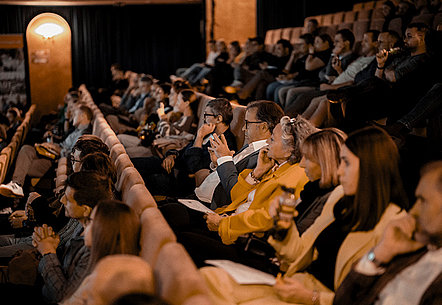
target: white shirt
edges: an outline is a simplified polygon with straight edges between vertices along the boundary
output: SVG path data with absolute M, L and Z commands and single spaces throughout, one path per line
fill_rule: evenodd
M 217 186 L 220 182 L 220 179 L 218 175 L 217 171 L 214 171 L 206 177 L 200 186 L 195 189 L 195 193 L 199 200 L 207 203 L 211 203 L 214 191 Z M 233 157 L 231 156 L 226 156 L 218 158 L 217 162 L 218 166 L 226 162 L 231 161 L 236 164 L 240 161 L 256 151 L 259 150 L 266 145 L 266 140 L 261 140 L 250 143 L 248 147 Z
M 332 83 L 332 85 L 337 85 L 351 81 L 354 81 L 354 79 L 357 73 L 358 73 L 364 69 L 372 62 L 375 57 L 376 56 L 366 56 L 368 57 L 361 56 L 351 63 L 344 72 L 340 74 Z
M 419 304 L 422 297 L 425 292 L 432 283 L 442 271 L 442 248 L 433 251 L 429 251 L 416 262 L 404 269 L 393 278 L 381 291 L 375 305 L 394 305 L 398 304 L 405 305 L 415 305 Z M 354 269 L 359 273 L 367 275 L 372 275 L 382 274 L 385 270 L 382 268 L 378 268 L 368 259 L 366 254 L 358 263 Z

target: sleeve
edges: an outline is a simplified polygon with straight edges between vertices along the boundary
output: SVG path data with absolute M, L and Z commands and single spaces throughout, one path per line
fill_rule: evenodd
M 252 170 L 253 169 L 246 169 L 239 174 L 237 183 L 232 187 L 230 194 L 232 201 L 235 201 L 237 198 L 244 197 L 244 194 L 247 194 L 255 188 L 257 187 L 248 183 L 247 183 L 245 179 L 249 175 Z
M 38 269 L 44 281 L 43 291 L 43 295 L 49 303 L 58 303 L 63 299 L 70 288 L 78 286 L 76 285 L 82 280 L 84 273 L 87 270 L 89 258 L 89 253 L 84 246 L 83 251 L 79 259 L 75 262 L 75 266 L 69 266 L 73 268 L 73 272 L 70 276 L 65 273 L 61 264 L 56 254 L 48 254 L 42 257 Z
M 195 173 L 201 169 L 205 168 L 210 169 L 210 164 L 211 162 L 209 153 L 206 146 L 203 146 L 203 148 L 195 147 L 192 145 L 187 148 L 186 149 L 184 153 L 184 160 L 186 164 L 187 170 L 191 173 Z
M 235 186 L 238 181 L 238 171 L 236 167 L 233 162 L 234 161 L 227 161 L 229 162 L 224 162 L 224 163 L 217 167 L 217 172 L 220 179 L 220 181 L 226 193 L 230 195 L 230 192 L 234 186 Z
M 419 56 L 415 56 L 406 61 L 395 68 L 394 70 L 396 81 L 400 81 L 401 79 L 405 78 L 409 75 L 418 71 L 424 64 L 423 58 Z
M 248 210 L 242 213 L 235 215 L 226 217 L 221 220 L 218 232 L 224 244 L 228 245 L 234 243 L 240 235 L 241 235 L 253 232 L 260 232 L 269 230 L 273 226 L 273 221 L 268 212 L 267 206 L 262 208 L 254 210 Z
M 359 273 L 354 270 L 351 270 L 339 287 L 336 292 L 334 298 L 333 304 L 340 305 L 353 304 L 357 303 L 357 300 L 366 296 L 368 292 L 379 277 L 380 276 L 372 276 L 364 275 Z M 327 304 L 323 298 L 325 294 L 320 293 L 321 304 Z

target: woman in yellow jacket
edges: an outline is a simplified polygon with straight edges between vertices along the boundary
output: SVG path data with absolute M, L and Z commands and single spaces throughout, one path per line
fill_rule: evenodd
M 398 154 L 396 146 L 389 136 L 382 129 L 369 127 L 350 134 L 341 151 L 341 162 L 338 172 L 340 182 L 342 186 L 335 189 L 330 196 L 321 214 L 309 229 L 309 238 L 295 239 L 295 243 L 303 242 L 302 246 L 283 277 L 278 277 L 274 286 L 256 285 L 239 285 L 224 270 L 217 268 L 203 268 L 201 271 L 209 286 L 214 304 L 273 304 L 332 304 L 335 289 L 339 286 L 353 264 L 378 242 L 386 225 L 392 220 L 403 216 L 406 211 L 401 211 L 401 207 L 407 206 L 407 201 L 398 170 Z M 279 250 L 284 250 L 284 246 L 293 247 L 288 240 Z
M 234 246 L 226 247 L 235 243 L 239 236 L 249 233 L 268 231 L 273 225 L 273 220 L 268 211 L 270 202 L 282 193 L 281 185 L 295 189 L 295 193 L 297 197 L 308 180 L 303 169 L 298 166 L 301 158 L 300 145 L 304 138 L 316 130 L 309 122 L 300 117 L 293 119 L 285 116 L 274 129 L 271 137 L 267 142 L 269 147 L 261 149 L 255 169 L 246 169 L 239 175 L 237 184 L 233 188 L 231 192 L 232 203 L 226 207 L 216 210 L 217 214 L 210 214 L 206 215 L 207 226 L 210 231 L 217 232 L 219 236 L 207 236 L 207 234 L 200 234 L 192 232 L 178 233 L 178 238 L 198 265 L 202 265 L 203 260 L 211 258 L 219 258 L 234 259 L 239 256 Z

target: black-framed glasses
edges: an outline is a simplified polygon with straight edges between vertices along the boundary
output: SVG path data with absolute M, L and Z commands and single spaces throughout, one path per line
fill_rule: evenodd
M 205 120 L 207 117 L 215 117 L 219 116 L 215 114 L 205 113 L 203 115 Z
M 73 163 L 77 162 L 81 162 L 81 160 L 76 160 L 74 156 L 72 155 L 70 155 L 69 160 Z
M 251 121 L 245 120 L 245 128 L 247 129 L 249 124 L 256 124 L 263 123 L 263 121 Z

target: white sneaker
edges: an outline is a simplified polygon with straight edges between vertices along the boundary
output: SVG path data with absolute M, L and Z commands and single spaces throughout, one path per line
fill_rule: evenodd
M 7 184 L 1 184 L 0 187 L 0 195 L 2 195 L 6 197 L 24 197 L 23 188 L 16 183 L 11 181 Z

